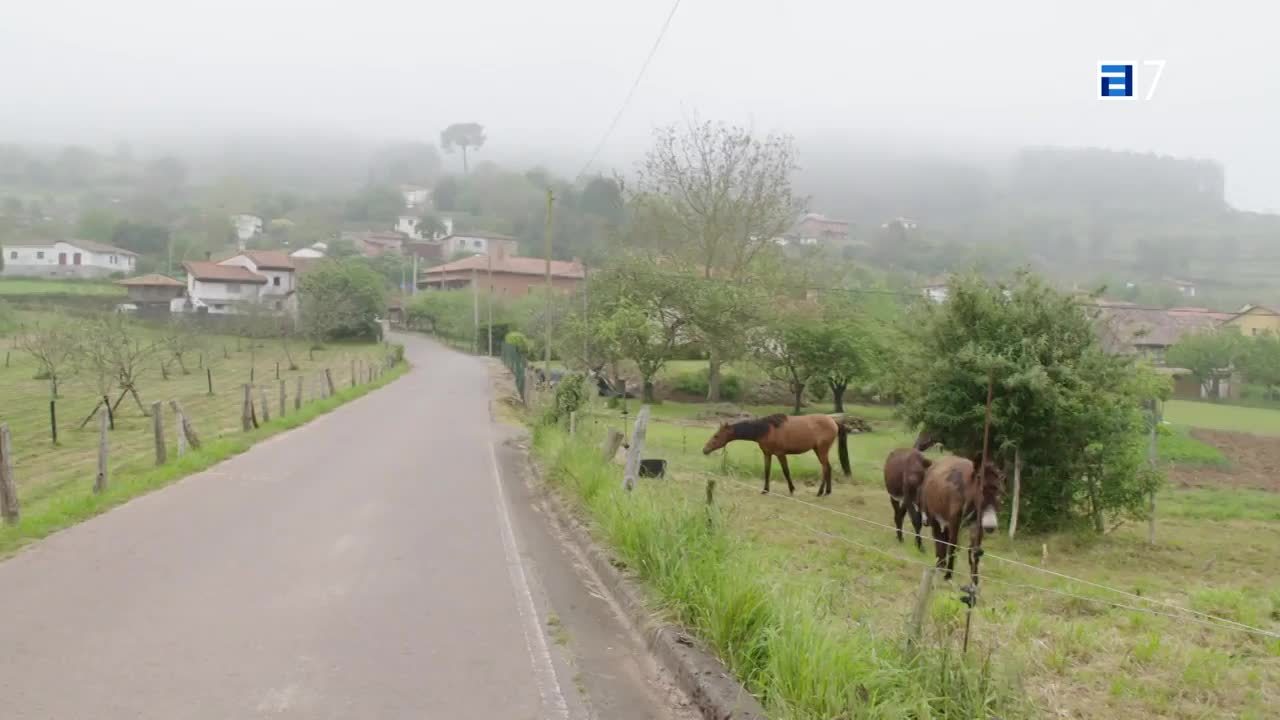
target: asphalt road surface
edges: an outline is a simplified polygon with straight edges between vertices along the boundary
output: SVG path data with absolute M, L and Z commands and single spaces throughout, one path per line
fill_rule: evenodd
M 540 518 L 522 476 L 518 454 L 503 443 L 491 420 L 487 364 L 416 338 L 404 338 L 415 369 L 405 377 L 301 428 L 267 441 L 245 454 L 49 538 L 0 564 L 0 717 L 7 719 L 232 719 L 266 717 L 386 719 L 685 718 L 688 712 L 571 555 Z

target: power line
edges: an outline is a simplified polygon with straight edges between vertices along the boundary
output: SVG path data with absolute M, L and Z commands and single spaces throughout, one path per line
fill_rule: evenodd
M 594 162 L 618 124 L 622 116 L 629 105 L 649 65 L 656 53 L 668 29 L 677 10 L 681 4 L 681 0 L 675 0 L 663 24 L 622 103 L 586 162 L 576 176 L 575 180 L 582 177 Z

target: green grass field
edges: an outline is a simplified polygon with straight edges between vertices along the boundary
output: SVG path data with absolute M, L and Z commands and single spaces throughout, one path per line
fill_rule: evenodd
M 188 375 L 172 364 L 167 381 L 159 370 L 160 355 L 153 357 L 137 386 L 144 405 L 161 401 L 169 455 L 176 456 L 176 427 L 167 401 L 177 399 L 202 441 L 217 446 L 222 440 L 224 449 L 240 450 L 243 385 L 250 382 L 251 372 L 256 384 L 254 395 L 258 418 L 263 418 L 259 390 L 266 390 L 271 418 L 280 418 L 279 382 L 285 382 L 287 416 L 303 414 L 293 409 L 298 378 L 302 378 L 304 402 L 312 405 L 320 398 L 324 368 L 330 368 L 337 390 L 350 390 L 353 361 L 364 386 L 364 368 L 381 361 L 390 350 L 379 344 L 338 344 L 310 353 L 302 342 L 293 342 L 292 355 L 299 369 L 290 371 L 279 341 L 261 341 L 252 351 L 247 340 L 210 335 L 204 339 L 204 351 L 187 356 Z M 81 428 L 81 423 L 97 406 L 96 390 L 83 373 L 63 380 L 56 404 L 58 443 L 54 446 L 51 434 L 49 381 L 37 379 L 38 369 L 34 359 L 14 347 L 10 338 L 1 338 L 0 345 L 9 358 L 8 367 L 0 359 L 0 421 L 10 427 L 13 469 L 25 524 L 46 510 L 92 494 L 99 434 L 97 417 Z M 114 482 L 140 478 L 156 472 L 152 420 L 126 395 L 115 412 L 115 430 L 109 433 L 109 470 Z M 12 545 L 5 537 L 19 541 L 23 533 L 0 535 L 0 552 Z M 215 393 L 208 394 L 209 370 Z M 35 316 L 22 314 L 24 322 Z M 281 381 L 276 379 L 277 362 Z M 112 391 L 113 402 L 120 393 Z
M 644 455 L 668 459 L 671 473 L 665 480 L 645 481 L 629 496 L 617 490 L 619 468 L 598 463 L 599 436 L 624 422 L 616 411 L 596 406 L 580 418 L 581 437 L 572 442 L 562 430 L 539 429 L 536 446 L 554 481 L 567 488 L 594 520 L 594 528 L 649 585 L 668 614 L 695 630 L 765 702 L 774 718 L 886 717 L 1271 718 L 1280 699 L 1280 640 L 1198 625 L 1178 608 L 1188 608 L 1280 633 L 1280 496 L 1259 491 L 1166 489 L 1158 498 L 1157 545 L 1146 545 L 1146 523 L 1130 521 L 1102 536 L 1068 533 L 1010 538 L 1003 532 L 987 539 L 982 600 L 974 615 L 970 654 L 960 662 L 957 645 L 965 622 L 958 589 L 967 579 L 967 562 L 957 559 L 962 578 L 938 586 L 927 615 L 923 655 L 903 652 L 905 621 L 932 548 L 922 555 L 883 527 L 893 519 L 882 481 L 881 464 L 889 449 L 909 444 L 912 435 L 881 408 L 849 408 L 873 420 L 874 433 L 852 437 L 853 483 L 837 482 L 832 498 L 815 499 L 818 465 L 811 455 L 795 457 L 790 464 L 799 486 L 791 499 L 775 463 L 773 494 L 761 497 L 762 460 L 753 443 L 732 443 L 725 454 L 701 455 L 701 448 L 727 409 L 667 402 L 654 407 Z M 1190 463 L 1218 463 L 1212 451 L 1177 429 L 1161 442 L 1168 455 Z M 717 479 L 715 532 L 706 529 L 702 500 L 708 478 Z M 1041 567 L 1136 595 L 1122 595 L 1038 571 Z M 995 559 L 995 555 L 1029 564 L 1028 568 Z
M 1164 419 L 1171 423 L 1193 427 L 1249 433 L 1263 435 L 1280 435 L 1280 410 L 1239 406 L 1195 401 L 1171 400 L 1165 403 L 1164 412 Z
M 0 297 L 8 295 L 74 295 L 117 296 L 123 299 L 127 295 L 124 288 L 109 281 L 28 279 L 18 278 L 0 278 Z

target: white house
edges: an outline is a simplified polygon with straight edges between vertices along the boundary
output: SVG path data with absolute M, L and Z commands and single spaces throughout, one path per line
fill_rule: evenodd
M 231 222 L 235 230 L 238 240 L 243 241 L 249 240 L 258 235 L 262 234 L 264 228 L 264 224 L 262 218 L 251 214 L 237 214 L 230 217 Z
M 406 184 L 400 186 L 400 191 L 406 207 L 408 209 L 420 208 L 427 203 L 429 196 L 429 191 L 427 188 L 414 185 Z
M 218 262 L 192 262 L 184 263 L 188 276 L 186 309 L 218 314 L 239 312 L 245 303 L 261 303 L 274 312 L 295 312 L 297 307 L 296 292 L 297 288 L 296 267 L 288 255 L 279 251 L 246 251 Z
M 510 236 L 493 233 L 473 232 L 468 232 L 457 234 L 451 234 L 442 239 L 443 253 L 447 259 L 464 252 L 472 254 L 488 254 L 492 251 L 496 251 L 498 245 L 501 244 L 506 255 L 515 256 L 519 247 L 516 239 Z
M 3 254 L 3 276 L 94 278 L 117 274 L 132 275 L 136 267 L 137 254 L 131 251 L 97 242 L 78 240 L 40 241 L 35 240 L 6 243 L 0 250 Z
M 412 240 L 435 240 L 453 233 L 453 223 L 451 218 L 446 216 L 439 218 L 444 228 L 443 235 L 428 236 L 419 231 L 417 224 L 420 218 L 416 213 L 409 212 L 399 214 L 394 230 L 406 235 Z

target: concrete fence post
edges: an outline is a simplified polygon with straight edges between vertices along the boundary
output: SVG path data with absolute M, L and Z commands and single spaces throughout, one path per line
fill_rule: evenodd
M 287 401 L 286 392 L 286 381 L 282 378 L 279 382 L 279 416 L 284 417 L 286 413 L 286 405 Z
M 623 487 L 628 491 L 632 489 L 637 481 L 640 462 L 643 449 L 650 411 L 650 405 L 644 405 L 637 414 L 631 443 L 627 453 L 624 469 Z
M 249 383 L 242 386 L 243 391 L 242 410 L 242 428 L 246 433 L 254 428 L 253 414 L 252 391 Z
M 153 423 L 153 431 L 155 446 L 155 458 L 157 466 L 164 465 L 167 460 L 167 450 L 165 441 L 162 411 L 162 405 L 160 401 L 156 401 L 151 404 L 151 412 Z
M 107 489 L 109 481 L 108 457 L 109 413 L 105 408 L 100 414 L 99 443 L 97 459 L 97 472 L 94 484 L 94 493 L 98 495 Z
M 200 440 L 196 431 L 177 400 L 170 400 L 170 407 L 174 414 L 175 420 L 180 431 L 178 436 L 185 439 L 185 444 L 193 449 L 198 449 L 202 446 Z
M 259 394 L 262 411 L 262 423 L 270 422 L 270 405 L 267 392 L 265 386 L 259 388 Z
M 16 524 L 20 518 L 20 509 L 13 469 L 11 437 L 8 424 L 0 424 L 0 515 L 6 524 Z
M 300 374 L 296 379 L 294 402 L 294 407 L 295 411 L 300 410 L 303 401 L 304 383 L 303 378 Z

